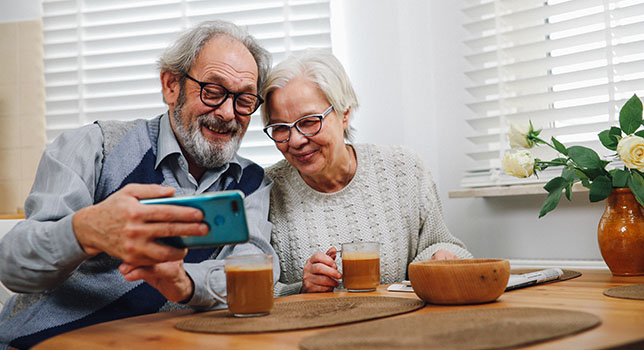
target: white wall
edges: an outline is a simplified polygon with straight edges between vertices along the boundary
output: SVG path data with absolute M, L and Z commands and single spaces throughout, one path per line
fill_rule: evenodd
M 13 22 L 37 19 L 42 18 L 42 11 L 41 0 L 2 0 L 0 3 L 0 23 L 9 22 Z
M 557 209 L 541 219 L 536 219 L 545 195 L 538 195 L 495 198 L 448 199 L 447 191 L 458 189 L 462 171 L 469 161 L 464 153 L 469 145 L 465 137 L 472 132 L 463 117 L 471 115 L 464 103 L 469 97 L 463 86 L 467 83 L 464 72 L 467 68 L 462 55 L 464 48 L 461 41 L 467 36 L 462 26 L 461 0 L 409 0 L 405 1 L 385 0 L 358 0 L 346 1 L 334 0 L 332 8 L 333 21 L 332 25 L 334 50 L 348 70 L 361 103 L 361 108 L 354 121 L 358 142 L 403 144 L 418 150 L 431 168 L 443 201 L 444 212 L 448 226 L 455 235 L 463 240 L 476 257 L 495 257 L 529 259 L 562 259 L 601 260 L 596 238 L 598 221 L 604 208 L 604 202 L 588 204 L 587 194 L 575 193 L 572 204 L 563 200 Z

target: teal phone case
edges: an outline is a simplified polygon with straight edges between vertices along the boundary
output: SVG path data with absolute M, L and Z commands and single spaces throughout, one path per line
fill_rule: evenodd
M 204 221 L 209 227 L 209 233 L 204 236 L 183 236 L 165 237 L 156 239 L 162 243 L 179 248 L 204 248 L 232 244 L 249 242 L 249 234 L 242 192 L 237 190 L 214 192 L 197 195 L 160 198 L 140 200 L 142 204 L 162 204 L 187 206 L 199 209 L 204 213 Z

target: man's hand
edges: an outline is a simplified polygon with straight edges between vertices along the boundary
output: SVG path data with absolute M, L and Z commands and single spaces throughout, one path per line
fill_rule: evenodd
M 335 262 L 337 251 L 335 247 L 331 247 L 325 254 L 318 252 L 308 259 L 303 269 L 302 292 L 327 292 L 332 290 L 340 284 L 336 280 L 343 277 L 337 269 L 337 265 Z
M 444 250 L 440 250 L 436 251 L 432 256 L 430 260 L 454 260 L 459 259 L 456 255 L 448 251 Z
M 129 281 L 144 280 L 153 287 L 157 289 L 164 297 L 170 301 L 177 302 L 185 300 L 192 296 L 194 289 L 194 283 L 187 274 L 183 266 L 183 260 L 171 261 L 156 264 L 151 266 L 137 267 L 127 264 L 120 264 L 119 271 L 123 274 L 125 279 Z
M 175 189 L 158 185 L 128 184 L 98 204 L 84 208 L 75 213 L 72 220 L 73 229 L 78 241 L 87 254 L 94 255 L 103 252 L 120 259 L 125 263 L 135 266 L 153 265 L 162 262 L 182 259 L 186 255 L 187 249 L 179 249 L 164 245 L 154 241 L 160 237 L 187 235 L 195 235 L 199 236 L 207 234 L 208 226 L 202 222 L 203 214 L 200 210 L 188 207 L 167 205 L 149 205 L 141 204 L 138 199 L 165 197 L 173 195 Z

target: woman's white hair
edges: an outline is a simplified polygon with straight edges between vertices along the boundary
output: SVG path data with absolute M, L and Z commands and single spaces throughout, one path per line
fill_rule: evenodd
M 263 90 L 263 97 L 265 101 L 262 107 L 262 117 L 265 126 L 270 122 L 270 96 L 273 91 L 284 87 L 292 80 L 297 77 L 303 77 L 316 84 L 333 107 L 338 117 L 343 116 L 350 108 L 349 124 L 353 115 L 359 106 L 353 87 L 342 65 L 334 55 L 327 51 L 319 49 L 309 49 L 299 54 L 290 56 L 274 67 L 267 77 Z M 355 132 L 350 124 L 344 132 L 344 138 L 351 141 Z

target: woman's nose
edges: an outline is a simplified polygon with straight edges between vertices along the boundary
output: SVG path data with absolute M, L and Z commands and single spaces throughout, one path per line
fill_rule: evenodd
M 291 130 L 291 134 L 288 142 L 290 147 L 294 147 L 296 148 L 308 142 L 308 138 L 301 133 L 294 126 Z

